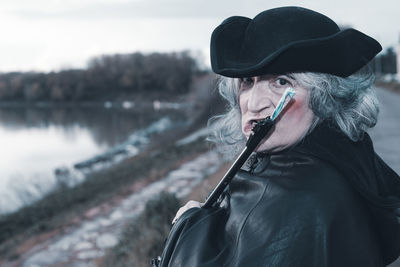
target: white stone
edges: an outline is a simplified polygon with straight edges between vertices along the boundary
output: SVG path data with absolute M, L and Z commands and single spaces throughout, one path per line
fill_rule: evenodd
M 115 211 L 111 214 L 110 218 L 113 220 L 118 220 L 124 217 L 122 212 L 118 210 L 116 211 Z
M 85 222 L 81 228 L 80 231 L 85 232 L 90 232 L 96 230 L 98 228 L 98 224 L 94 221 L 88 221 L 90 222 Z
M 130 101 L 123 101 L 122 103 L 122 107 L 125 109 L 129 109 L 133 107 L 134 107 L 134 102 Z
M 69 250 L 71 245 L 77 243 L 79 240 L 76 236 L 72 235 L 66 235 L 55 243 L 50 246 L 49 245 L 49 250 Z
M 92 259 L 100 257 L 104 255 L 104 253 L 100 251 L 92 250 L 88 251 L 83 251 L 78 253 L 77 258 L 83 260 L 88 259 Z
M 84 241 L 83 242 L 79 242 L 75 247 L 75 250 L 85 250 L 93 248 L 93 246 L 90 242 Z
M 81 236 L 83 236 L 83 239 L 87 240 L 96 238 L 98 235 L 98 233 L 96 232 L 89 232 L 85 233 Z
M 117 237 L 111 234 L 104 234 L 100 236 L 97 239 L 96 243 L 98 247 L 103 249 L 115 246 L 118 242 L 118 241 Z
M 112 224 L 112 221 L 108 219 L 103 218 L 99 220 L 99 221 L 102 227 L 103 226 L 108 226 Z
M 41 251 L 33 255 L 24 262 L 22 266 L 24 267 L 41 266 L 48 266 L 57 263 L 69 261 L 68 260 L 69 255 L 61 251 Z

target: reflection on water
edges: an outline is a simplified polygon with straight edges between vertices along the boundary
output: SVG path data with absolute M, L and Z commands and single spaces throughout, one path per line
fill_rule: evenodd
M 24 130 L 34 128 L 47 128 L 51 126 L 57 126 L 62 128 L 64 132 L 72 131 L 77 127 L 88 129 L 94 140 L 97 144 L 113 145 L 123 141 L 131 134 L 133 129 L 139 129 L 145 127 L 165 113 L 165 111 L 156 112 L 151 109 L 146 110 L 124 109 L 88 108 L 77 107 L 72 108 L 0 108 L 0 127 L 10 130 Z M 170 111 L 171 115 L 174 114 Z
M 147 143 L 150 135 L 158 133 L 172 126 L 173 123 L 185 121 L 184 112 L 173 110 L 156 112 L 151 109 L 143 110 L 125 109 L 85 108 L 73 107 L 75 108 L 0 108 L 0 147 L 3 151 L 0 155 L 0 213 L 10 211 L 39 197 L 45 192 L 49 191 L 57 182 L 54 172 L 55 168 L 63 170 L 74 168 L 71 166 L 88 166 L 93 161 L 97 161 L 107 155 L 121 151 L 125 153 L 136 151 Z M 75 174 L 73 183 L 80 182 L 84 177 Z
M 82 128 L 78 126 L 70 127 L 66 130 L 58 126 L 51 125 L 46 128 L 33 128 L 14 130 L 10 130 L 0 125 L 0 146 L 2 149 L 0 156 L 0 176 L 2 180 L 11 174 L 18 173 L 40 172 L 42 170 L 46 169 L 50 166 L 56 167 L 67 163 L 73 160 L 83 160 L 97 153 L 104 151 L 107 147 L 101 144 L 97 144 L 92 138 L 90 133 L 87 128 Z

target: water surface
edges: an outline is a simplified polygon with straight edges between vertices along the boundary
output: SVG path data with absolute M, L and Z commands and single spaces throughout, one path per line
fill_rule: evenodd
M 177 110 L 162 110 L 125 108 L 79 107 L 48 108 L 0 108 L 0 147 L 2 151 L 0 155 L 0 213 L 11 211 L 38 198 L 55 186 L 62 176 L 54 174 L 68 172 L 70 181 L 63 181 L 72 184 L 83 181 L 85 172 L 75 172 L 85 169 L 86 173 L 96 163 L 98 169 L 100 157 L 102 165 L 106 161 L 115 162 L 115 155 L 123 156 L 135 154 L 146 145 L 152 136 L 176 126 L 182 125 L 185 120 L 184 112 Z

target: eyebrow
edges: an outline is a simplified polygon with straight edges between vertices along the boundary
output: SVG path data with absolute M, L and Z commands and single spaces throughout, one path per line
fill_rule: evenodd
M 266 74 L 269 75 L 276 77 L 282 76 L 286 76 L 295 81 L 296 81 L 296 80 L 293 75 L 286 73 L 283 73 L 279 74 Z M 263 76 L 265 75 L 260 75 Z
M 290 78 L 294 80 L 296 80 L 292 75 L 288 74 L 284 74 L 284 75 L 289 77 Z
M 297 80 L 292 75 L 284 73 L 285 74 L 269 74 L 257 76 L 258 77 L 267 76 L 271 76 L 269 75 L 277 77 L 280 76 L 286 76 L 295 81 Z M 249 78 L 253 79 L 253 76 L 248 76 L 250 77 L 241 77 L 237 78 L 240 80 L 238 81 L 243 81 L 244 79 Z

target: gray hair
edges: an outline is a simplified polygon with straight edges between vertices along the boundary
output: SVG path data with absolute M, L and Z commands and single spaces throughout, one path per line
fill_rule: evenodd
M 344 134 L 354 141 L 360 140 L 366 130 L 375 126 L 379 111 L 379 105 L 373 85 L 375 78 L 373 74 L 367 66 L 351 76 L 344 78 L 329 74 L 308 72 L 300 73 L 289 73 L 300 85 L 310 91 L 309 106 L 315 114 L 315 122 L 309 129 L 308 133 L 312 131 L 318 122 L 328 119 L 332 120 Z M 228 102 L 227 113 L 212 117 L 208 123 L 211 133 L 208 140 L 216 143 L 219 150 L 228 157 L 233 157 L 238 154 L 243 147 L 246 141 L 245 137 L 241 130 L 241 114 L 238 101 L 239 79 L 219 77 L 218 88 L 220 95 Z

